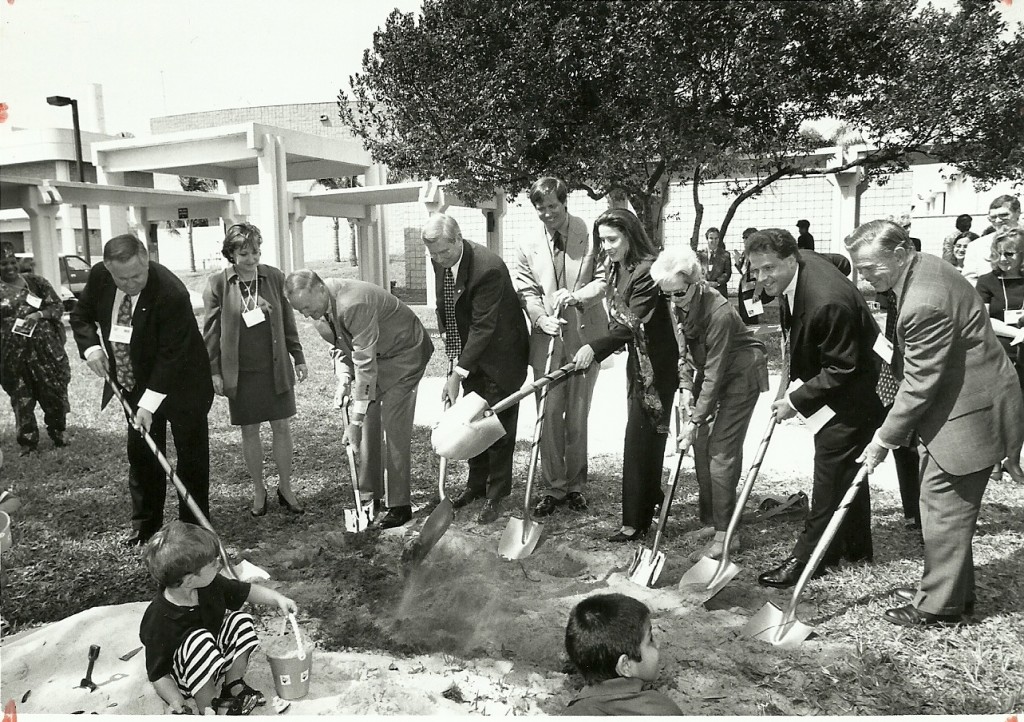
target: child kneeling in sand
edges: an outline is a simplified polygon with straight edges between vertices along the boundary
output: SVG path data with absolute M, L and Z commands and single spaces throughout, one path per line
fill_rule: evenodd
M 264 695 L 243 680 L 250 656 L 259 644 L 252 616 L 239 610 L 245 602 L 277 606 L 285 613 L 295 613 L 297 609 L 294 601 L 273 590 L 257 585 L 232 580 L 220 575 L 219 545 L 215 535 L 203 527 L 175 520 L 167 524 L 148 541 L 143 556 L 150 573 L 161 587 L 161 591 L 147 609 L 140 625 L 140 638 L 145 648 L 148 677 L 159 695 L 170 706 L 172 714 L 192 714 L 184 699 L 193 696 L 200 712 L 211 707 L 220 714 L 248 715 L 256 706 L 267 704 Z M 220 697 L 215 697 L 216 687 L 223 677 Z
M 631 597 L 618 593 L 594 595 L 580 602 L 571 612 L 565 635 L 565 645 L 568 656 L 587 684 L 568 705 L 564 715 L 683 715 L 681 709 L 669 697 L 655 690 L 642 691 L 644 684 L 654 682 L 659 672 L 659 647 L 653 639 L 650 612 L 646 605 Z

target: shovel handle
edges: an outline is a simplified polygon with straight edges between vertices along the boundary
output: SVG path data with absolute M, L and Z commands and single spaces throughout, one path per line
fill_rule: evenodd
M 531 521 L 530 508 L 534 478 L 539 458 L 539 444 L 544 424 L 547 395 L 550 388 L 550 385 L 544 385 L 538 405 L 531 447 L 531 454 L 526 485 L 524 492 L 524 505 L 523 509 L 524 519 L 522 538 L 522 544 L 526 545 L 526 539 L 528 535 L 529 522 Z M 549 343 L 545 367 L 546 375 L 551 374 L 557 336 L 552 336 Z M 555 318 L 561 318 L 559 313 Z
M 345 444 L 346 453 L 348 461 L 352 488 L 354 497 L 355 507 L 358 513 L 361 513 L 362 505 L 358 482 L 358 469 L 355 456 L 355 451 L 350 444 Z M 349 407 L 351 403 L 351 399 L 346 399 L 341 406 L 342 419 L 346 428 L 350 425 L 350 420 Z
M 439 470 L 438 485 L 440 501 L 442 502 L 447 498 L 446 489 L 447 465 L 448 458 L 444 456 L 439 456 Z M 446 378 L 450 377 L 454 370 L 456 363 L 455 358 L 449 356 Z M 452 406 L 452 399 L 446 395 L 443 402 L 443 410 L 446 411 Z
M 201 526 L 217 536 L 218 551 L 223 565 L 235 580 L 239 580 L 239 576 L 230 561 L 223 546 L 212 525 L 209 521 L 148 432 L 141 428 L 137 431 L 142 437 L 164 471 L 171 479 L 178 493 Z M 135 413 L 110 375 L 109 371 L 104 373 L 105 380 L 122 406 L 131 424 Z
M 489 411 L 493 414 L 497 414 L 513 406 L 534 392 L 549 385 L 555 385 L 564 381 L 568 376 L 577 371 L 575 362 L 570 362 L 524 386 L 519 390 L 494 405 Z

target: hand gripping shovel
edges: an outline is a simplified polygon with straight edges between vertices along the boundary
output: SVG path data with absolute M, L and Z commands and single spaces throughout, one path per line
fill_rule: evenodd
M 216 532 L 191 495 L 147 431 L 143 429 L 137 429 L 163 469 L 170 477 L 177 491 L 201 526 L 205 528 L 216 536 Z M 237 568 L 232 565 L 218 536 L 217 538 L 218 552 L 224 567 L 233 578 L 237 580 L 261 578 L 270 579 L 269 573 L 257 566 L 245 561 L 241 562 Z M 135 417 L 134 412 L 117 385 L 107 372 L 105 377 L 115 397 L 119 400 L 131 424 Z
M 492 407 L 476 393 L 464 395 L 446 411 L 432 431 L 431 438 L 432 447 L 438 455 L 451 459 L 469 459 L 481 453 L 506 433 L 497 415 L 543 387 L 563 382 L 569 375 L 575 372 L 575 362 L 569 362 L 558 369 L 524 386 Z
M 371 526 L 373 519 L 373 501 L 362 502 L 358 486 L 358 469 L 355 456 L 355 451 L 351 444 L 345 444 L 355 505 L 355 509 L 344 509 L 344 515 L 346 531 L 356 533 L 364 531 Z M 349 407 L 351 403 L 351 398 L 345 398 L 341 407 L 343 423 L 347 429 L 350 422 Z
M 499 542 L 498 553 L 500 557 L 511 560 L 517 560 L 527 557 L 534 551 L 542 533 L 544 524 L 532 520 L 531 513 L 532 489 L 539 457 L 541 435 L 543 426 L 547 395 L 551 385 L 546 385 L 542 390 L 537 412 L 532 442 L 531 454 L 526 485 L 524 493 L 523 519 L 511 517 Z M 549 343 L 546 365 L 546 373 L 550 375 L 556 341 L 556 337 L 552 336 Z
M 816 570 L 829 545 L 834 537 L 856 495 L 867 478 L 867 467 L 862 466 L 832 517 L 817 544 L 794 590 L 790 601 L 784 612 L 770 602 L 765 604 L 748 622 L 740 632 L 741 637 L 752 637 L 785 649 L 795 648 L 811 634 L 813 628 L 799 621 L 796 617 L 796 610 L 804 589 Z
M 665 561 L 665 554 L 659 548 L 670 507 L 675 493 L 676 486 L 685 452 L 677 449 L 676 456 L 676 464 L 670 476 L 668 493 L 662 504 L 657 529 L 652 548 L 641 547 L 636 551 L 629 568 L 628 577 L 631 582 L 646 587 L 653 587 L 661 574 Z

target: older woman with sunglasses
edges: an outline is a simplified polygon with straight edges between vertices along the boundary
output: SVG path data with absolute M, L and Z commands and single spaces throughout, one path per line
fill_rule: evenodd
M 284 293 L 284 274 L 279 269 L 259 263 L 262 238 L 259 229 L 245 222 L 228 227 L 221 252 L 231 265 L 210 277 L 204 295 L 205 312 L 204 337 L 211 362 L 215 392 L 228 398 L 231 424 L 241 426 L 244 461 L 255 486 L 251 514 L 254 518 L 266 514 L 269 503 L 263 477 L 263 449 L 260 433 L 261 422 L 270 422 L 273 437 L 272 448 L 279 475 L 277 497 L 280 506 L 295 514 L 304 513 L 291 488 L 291 471 L 293 448 L 289 420 L 296 412 L 293 388 L 297 378 L 301 383 L 308 375 L 291 305 Z
M 593 232 L 595 245 L 600 244 L 605 259 L 607 284 L 606 292 L 610 321 L 605 334 L 580 348 L 574 358 L 577 368 L 587 368 L 594 360 L 601 361 L 623 345 L 628 347 L 627 376 L 628 411 L 624 442 L 622 488 L 622 528 L 609 540 L 615 542 L 633 541 L 645 535 L 651 524 L 654 509 L 662 500 L 661 482 L 664 454 L 674 393 L 678 385 L 677 367 L 678 353 L 667 303 L 648 272 L 658 253 L 635 214 L 625 209 L 610 209 L 595 219 Z
M 711 525 L 701 536 L 713 537 L 706 548 L 690 557 L 695 563 L 703 556 L 716 559 L 722 556 L 726 532 L 736 501 L 736 488 L 741 474 L 743 443 L 759 394 L 769 387 L 765 346 L 745 324 L 734 307 L 718 293 L 711 292 L 702 276 L 700 262 L 690 247 L 664 250 L 651 267 L 650 275 L 670 302 L 679 348 L 680 386 L 683 404 L 692 408 L 689 418 L 679 431 L 678 442 L 681 452 L 693 444 L 699 492 L 699 515 L 702 523 Z M 735 535 L 729 552 L 739 550 L 739 537 Z

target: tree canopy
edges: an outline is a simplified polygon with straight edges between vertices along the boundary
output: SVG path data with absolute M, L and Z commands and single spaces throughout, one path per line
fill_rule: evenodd
M 669 181 L 690 181 L 700 224 L 699 188 L 705 180 L 728 175 L 751 179 L 734 186 L 735 202 L 721 224 L 726 227 L 738 204 L 784 176 L 819 174 L 858 165 L 877 173 L 903 168 L 915 152 L 958 166 L 982 182 L 1024 177 L 1020 139 L 1024 137 L 1024 41 L 1020 30 L 1008 40 L 992 0 L 963 0 L 955 13 L 917 7 L 917 0 L 854 0 L 775 2 L 728 0 L 677 2 L 574 2 L 570 0 L 425 0 L 420 17 L 395 11 L 364 54 L 362 71 L 350 78 L 351 96 L 338 96 L 342 116 L 377 159 L 402 176 L 453 180 L 460 195 L 474 200 L 500 189 L 514 196 L 540 175 L 553 174 L 596 199 L 613 192 L 626 195 L 653 235 L 659 237 L 661 204 Z M 815 137 L 802 131 L 808 121 L 831 117 L 861 131 L 872 151 L 827 165 L 807 161 Z

